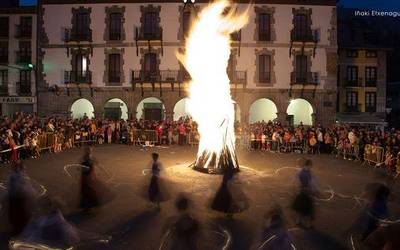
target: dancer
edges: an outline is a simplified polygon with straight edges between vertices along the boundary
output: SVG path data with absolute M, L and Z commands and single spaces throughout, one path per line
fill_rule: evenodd
M 89 246 L 95 245 L 101 243 L 107 243 L 110 239 L 107 237 L 101 237 L 96 234 L 84 232 L 80 230 L 66 221 L 61 211 L 61 203 L 59 200 L 46 197 L 41 202 L 41 208 L 38 216 L 31 220 L 22 233 L 17 239 L 11 242 L 10 246 L 21 244 L 22 245 L 29 243 L 29 245 L 46 245 L 49 249 L 58 248 L 64 249 L 82 245 Z
M 98 179 L 96 175 L 95 168 L 97 162 L 92 156 L 92 147 L 86 147 L 84 156 L 82 161 L 81 178 L 81 198 L 80 207 L 86 212 L 90 212 L 92 208 L 100 206 L 110 201 L 114 198 L 114 195 L 108 187 L 102 182 Z
M 283 212 L 280 206 L 274 206 L 265 216 L 266 222 L 266 226 L 264 231 L 262 235 L 262 243 L 257 249 L 262 250 L 260 249 L 271 250 L 293 250 L 293 241 L 286 227 L 286 224 Z
M 298 225 L 307 228 L 312 228 L 312 223 L 314 219 L 315 212 L 313 196 L 318 195 L 318 191 L 315 184 L 313 176 L 311 172 L 312 165 L 312 161 L 309 159 L 300 158 L 298 162 L 298 166 L 302 168 L 299 173 L 297 178 L 299 182 L 300 190 L 292 205 L 292 209 L 297 213 L 298 217 Z
M 172 225 L 168 226 L 169 230 L 165 235 L 170 237 L 165 237 L 165 241 L 162 242 L 162 246 L 166 247 L 162 249 L 185 250 L 194 250 L 199 249 L 198 242 L 199 227 L 199 223 L 188 211 L 191 203 L 189 199 L 185 195 L 181 194 L 177 199 L 175 203 L 175 206 L 179 213 L 178 217 L 172 220 Z
M 13 171 L 8 180 L 8 208 L 9 222 L 11 226 L 12 234 L 15 235 L 21 233 L 24 228 L 31 218 L 36 205 L 37 200 L 39 196 L 37 192 L 34 188 L 30 179 L 25 171 L 25 167 L 22 162 L 18 161 L 13 166 Z
M 160 156 L 156 153 L 152 153 L 151 172 L 152 176 L 151 174 L 150 184 L 148 190 L 148 197 L 151 203 L 155 206 L 157 210 L 160 210 L 160 202 L 162 202 L 168 200 L 168 196 L 166 192 L 166 188 L 162 184 L 162 182 L 160 178 L 160 173 L 163 168 L 163 167 L 162 163 L 158 160 Z
M 224 171 L 221 185 L 211 203 L 211 209 L 217 211 L 224 213 L 228 218 L 232 218 L 234 213 L 239 213 L 245 210 L 249 207 L 249 203 L 247 198 L 237 185 L 233 186 L 235 185 L 231 182 L 234 176 L 237 171 L 234 167 L 232 162 L 229 160 L 229 165 Z

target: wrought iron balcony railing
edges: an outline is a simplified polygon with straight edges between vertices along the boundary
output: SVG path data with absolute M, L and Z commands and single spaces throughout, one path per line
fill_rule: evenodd
M 318 42 L 319 40 L 319 34 L 318 30 L 312 30 L 310 29 L 306 31 L 302 30 L 297 30 L 296 28 L 291 30 L 291 41 L 294 42 Z
M 365 108 L 365 112 L 374 113 L 376 112 L 376 106 L 366 106 Z
M 32 58 L 31 51 L 29 50 L 21 50 L 16 52 L 16 63 L 19 64 L 27 64 L 32 63 Z
M 347 79 L 345 80 L 346 84 L 345 86 L 348 87 L 363 87 L 363 78 L 358 78 L 354 79 L 355 78 L 351 79 Z
M 158 27 L 154 29 L 148 30 L 143 27 L 139 28 L 136 27 L 135 30 L 135 39 L 136 41 L 143 40 L 149 41 L 152 40 L 157 40 L 161 41 L 163 36 L 163 31 L 161 27 Z
M 357 113 L 361 112 L 361 104 L 354 105 L 345 103 L 343 107 L 343 111 L 346 113 Z
M 241 30 L 238 31 L 233 33 L 232 32 L 230 36 L 232 41 L 237 42 L 241 41 Z
M 368 87 L 376 87 L 377 85 L 377 79 L 366 79 L 365 82 L 365 86 Z
M 78 83 L 76 84 L 82 83 L 91 84 L 92 82 L 92 72 L 90 71 L 65 71 L 64 74 L 64 83 L 68 84 L 69 83 Z
M 237 84 L 246 85 L 247 83 L 247 72 L 245 71 L 228 71 L 228 75 L 231 84 Z
M 16 32 L 15 37 L 18 38 L 32 38 L 32 28 L 30 26 L 16 25 Z
M 89 28 L 82 30 L 69 29 L 65 29 L 64 34 L 64 41 L 67 42 L 91 42 L 92 40 L 92 30 Z
M 318 72 L 292 72 L 291 75 L 291 84 L 303 84 L 318 85 L 320 81 Z
M 24 96 L 28 96 L 32 94 L 31 88 L 31 84 L 32 85 L 30 81 L 24 81 L 22 82 L 17 82 L 16 87 L 17 85 L 17 91 L 18 95 Z

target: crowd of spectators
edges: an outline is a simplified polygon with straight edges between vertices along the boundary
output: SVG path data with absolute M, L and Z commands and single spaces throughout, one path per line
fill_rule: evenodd
M 86 143 L 94 144 L 115 143 L 134 145 L 141 140 L 141 131 L 150 131 L 143 140 L 150 140 L 153 144 L 170 145 L 182 145 L 193 144 L 198 140 L 197 125 L 188 117 L 175 121 L 120 120 L 116 121 L 105 119 L 90 119 L 85 116 L 80 119 L 76 119 L 61 117 L 47 117 L 41 118 L 32 114 L 16 113 L 13 118 L 5 117 L 0 119 L 1 153 L 1 161 L 5 163 L 19 159 L 38 158 L 43 149 L 55 153 L 74 147 L 79 147 Z M 365 145 L 373 145 L 384 149 L 383 165 L 390 173 L 396 171 L 400 148 L 400 130 L 386 130 L 373 127 L 336 124 L 326 127 L 320 125 L 312 126 L 299 125 L 295 126 L 288 126 L 277 123 L 263 121 L 248 125 L 237 123 L 235 125 L 238 146 L 253 150 L 267 151 L 285 153 L 304 153 L 317 154 L 322 153 L 333 154 L 348 159 L 363 161 Z

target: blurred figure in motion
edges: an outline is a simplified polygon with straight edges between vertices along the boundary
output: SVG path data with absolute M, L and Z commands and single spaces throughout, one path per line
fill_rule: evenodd
M 177 217 L 172 219 L 172 222 L 167 224 L 169 228 L 164 237 L 161 245 L 160 249 L 183 250 L 194 250 L 199 249 L 198 245 L 199 223 L 188 211 L 191 204 L 191 202 L 185 195 L 181 194 L 177 199 L 175 203 L 175 206 L 179 213 Z
M 300 158 L 298 161 L 298 165 L 301 169 L 297 177 L 299 185 L 299 192 L 292 204 L 292 209 L 297 213 L 298 217 L 298 225 L 305 228 L 312 228 L 312 223 L 314 219 L 315 215 L 315 211 L 313 195 L 314 196 L 318 195 L 318 191 L 316 187 L 315 181 L 311 171 L 312 166 L 312 162 L 310 159 Z
M 356 245 L 368 246 L 367 249 L 385 249 L 371 247 L 378 244 L 377 242 L 382 241 L 384 237 L 380 240 L 378 240 L 380 234 L 382 237 L 387 230 L 380 225 L 384 225 L 389 216 L 388 203 L 391 191 L 385 184 L 379 183 L 371 183 L 366 185 L 363 196 L 367 201 L 367 202 L 364 208 L 357 219 L 353 224 L 349 230 L 351 236 Z M 380 244 L 383 248 L 383 243 Z
M 8 192 L 8 204 L 5 204 L 5 209 L 7 209 L 9 220 L 11 227 L 12 234 L 15 235 L 21 233 L 24 228 L 27 224 L 31 218 L 35 208 L 39 194 L 34 188 L 31 180 L 28 176 L 25 170 L 25 167 L 22 162 L 18 161 L 13 165 L 12 172 L 9 177 L 7 186 Z
M 159 160 L 159 155 L 156 153 L 152 153 L 151 158 L 152 156 L 151 169 L 151 176 L 150 183 L 148 189 L 148 198 L 153 205 L 159 210 L 160 208 L 160 203 L 169 199 L 169 195 L 168 194 L 165 186 L 160 176 L 160 172 L 162 171 L 163 167 L 162 163 Z
M 23 231 L 19 237 L 11 241 L 9 245 L 11 249 L 20 249 L 21 246 L 28 247 L 28 246 L 32 247 L 36 245 L 45 246 L 51 249 L 58 248 L 65 249 L 78 246 L 88 246 L 103 243 L 107 243 L 109 239 L 106 237 L 101 237 L 95 234 L 84 232 L 78 229 L 66 221 L 60 209 L 62 204 L 59 200 L 46 197 L 42 199 L 38 215 L 33 218 Z
M 290 236 L 287 230 L 285 219 L 282 210 L 280 206 L 275 206 L 265 215 L 266 223 L 265 228 L 262 235 L 262 242 L 257 249 L 262 250 L 293 250 L 293 241 Z
M 214 197 L 211 203 L 211 209 L 220 212 L 225 213 L 228 218 L 232 218 L 234 213 L 239 213 L 249 208 L 249 204 L 248 199 L 239 187 L 239 185 L 234 183 L 234 177 L 237 170 L 233 168 L 233 163 L 229 161 L 229 165 L 224 171 L 224 172 L 221 184 Z
M 80 207 L 86 212 L 90 212 L 92 208 L 100 206 L 114 199 L 115 195 L 106 185 L 106 184 L 99 180 L 96 175 L 95 167 L 98 163 L 93 157 L 93 152 L 92 147 L 86 147 L 82 162 L 81 163 L 82 167 L 81 172 L 81 198 Z

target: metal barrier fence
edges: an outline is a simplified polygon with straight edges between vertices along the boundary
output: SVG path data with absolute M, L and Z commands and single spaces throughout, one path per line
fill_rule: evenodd
M 384 161 L 385 151 L 383 147 L 367 144 L 366 143 L 364 150 L 364 159 L 366 163 L 373 165 L 379 165 L 384 163 Z
M 134 144 L 137 145 L 144 145 L 149 146 L 153 145 L 159 141 L 157 134 L 155 130 L 137 130 L 135 134 L 134 135 Z

